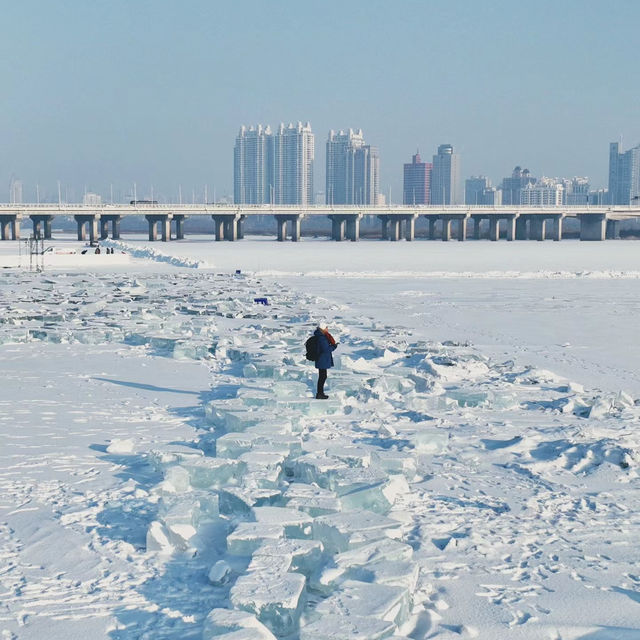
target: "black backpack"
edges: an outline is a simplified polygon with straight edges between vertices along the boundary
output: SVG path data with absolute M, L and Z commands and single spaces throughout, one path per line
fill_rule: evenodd
M 305 345 L 306 352 L 305 356 L 307 360 L 314 361 L 314 363 L 317 359 L 317 353 L 318 347 L 317 336 L 314 335 L 306 340 Z

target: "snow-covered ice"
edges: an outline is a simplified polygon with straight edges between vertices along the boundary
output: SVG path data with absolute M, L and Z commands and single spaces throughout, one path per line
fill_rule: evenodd
M 269 245 L 263 240 L 216 244 L 195 241 L 150 247 L 139 241 L 116 244 L 128 252 L 126 270 L 72 260 L 37 274 L 10 267 L 0 278 L 0 432 L 4 443 L 0 453 L 0 630 L 7 638 L 198 638 L 316 640 L 355 638 L 627 639 L 640 637 L 639 518 L 640 388 L 633 328 L 640 286 L 633 242 L 492 245 L 484 244 L 395 243 L 322 244 L 323 261 L 351 277 L 330 279 L 313 264 L 293 269 L 306 245 Z M 304 340 L 321 314 L 341 342 L 327 386 L 330 401 L 314 400 L 315 372 L 304 358 Z M 499 257 L 511 257 L 519 246 L 523 255 L 519 268 L 499 269 Z M 253 304 L 254 298 L 267 296 L 269 306 Z

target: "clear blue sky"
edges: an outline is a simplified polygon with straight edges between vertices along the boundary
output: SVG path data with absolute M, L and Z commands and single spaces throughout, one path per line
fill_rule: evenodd
M 108 195 L 111 182 L 117 194 L 129 194 L 136 180 L 139 197 L 148 196 L 153 183 L 156 196 L 175 200 L 180 183 L 186 200 L 208 184 L 210 194 L 232 193 L 232 150 L 240 124 L 310 121 L 316 136 L 316 190 L 324 190 L 325 141 L 329 128 L 363 128 L 367 142 L 380 147 L 382 187 L 397 202 L 402 190 L 402 165 L 419 146 L 423 159 L 432 155 L 438 143 L 451 142 L 462 155 L 463 175 L 485 174 L 496 183 L 518 163 L 538 175 L 589 175 L 594 186 L 606 186 L 608 143 L 622 136 L 625 149 L 640 142 L 640 90 L 639 65 L 640 3 L 636 0 L 539 0 L 535 2 L 492 0 L 303 1 L 129 0 L 4 0 L 2 11 L 3 33 L 0 43 L 0 200 L 7 200 L 11 175 L 23 180 L 26 200 L 34 199 L 36 182 L 44 195 L 56 195 L 58 178 L 71 196 L 81 197 L 84 187 Z

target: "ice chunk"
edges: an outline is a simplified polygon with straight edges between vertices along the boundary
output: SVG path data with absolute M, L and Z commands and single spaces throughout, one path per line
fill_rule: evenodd
M 285 458 L 284 454 L 267 451 L 252 450 L 241 455 L 239 459 L 245 465 L 248 472 L 260 472 L 262 477 L 261 482 L 261 486 L 274 486 L 277 484 Z
M 152 449 L 149 454 L 149 461 L 157 471 L 165 468 L 170 465 L 178 464 L 182 461 L 192 458 L 203 457 L 204 453 L 201 449 L 197 449 L 184 445 L 172 444 Z
M 391 622 L 375 618 L 350 615 L 346 616 L 342 615 L 326 614 L 300 629 L 300 640 L 344 640 L 353 638 L 359 640 L 382 640 L 392 635 L 396 629 L 395 625 Z
M 128 454 L 133 452 L 135 447 L 135 442 L 131 439 L 113 439 L 107 447 L 106 450 L 107 453 L 118 454 Z
M 241 476 L 245 468 L 244 464 L 237 460 L 222 458 L 203 457 L 191 459 L 183 462 L 181 466 L 188 472 L 190 483 L 193 487 L 200 488 L 205 488 L 220 487 L 226 485 L 235 483 L 236 479 Z
M 346 572 L 346 576 L 355 580 L 377 584 L 383 584 L 402 587 L 408 590 L 410 594 L 415 592 L 419 576 L 419 565 L 413 562 L 406 561 L 402 562 L 383 560 L 382 561 L 357 567 L 353 567 Z
M 307 514 L 292 508 L 268 506 L 253 507 L 253 512 L 256 522 L 268 524 L 278 524 L 283 527 L 287 538 L 306 538 L 311 535 L 313 519 Z
M 281 565 L 283 570 L 291 570 L 308 576 L 321 564 L 323 547 L 321 542 L 313 540 L 295 539 L 285 539 L 266 542 L 255 551 L 248 570 L 255 570 L 259 567 Z
M 485 407 L 489 405 L 490 395 L 488 391 L 481 391 L 477 390 L 473 391 L 464 389 L 449 389 L 446 393 L 447 396 L 452 399 L 461 407 Z
M 415 458 L 409 455 L 405 452 L 392 449 L 388 450 L 376 450 L 373 455 L 373 461 L 374 465 L 379 467 L 388 473 L 402 473 L 410 480 L 415 477 L 417 468 Z
M 231 635 L 240 632 L 247 632 L 246 640 L 276 640 L 275 636 L 260 622 L 251 614 L 245 611 L 225 609 L 213 609 L 208 615 L 204 622 L 202 640 L 215 640 L 227 636 L 227 640 L 245 640 L 245 638 L 236 636 L 231 639 Z
M 329 553 L 344 551 L 386 537 L 393 537 L 398 535 L 399 522 L 374 513 L 370 511 L 356 510 L 356 511 L 337 513 L 319 517 L 314 520 L 313 527 L 313 538 L 322 541 L 325 548 Z
M 304 383 L 293 381 L 276 381 L 272 388 L 273 392 L 278 399 L 283 398 L 304 398 L 310 394 L 309 387 Z
M 284 537 L 284 528 L 276 524 L 269 524 L 254 522 L 244 522 L 239 524 L 233 532 L 228 535 L 226 540 L 228 553 L 232 555 L 243 556 L 249 556 L 253 554 L 256 549 L 268 541 L 275 541 Z
M 203 493 L 199 495 L 191 493 L 186 496 L 182 496 L 178 499 L 167 505 L 161 512 L 161 519 L 166 525 L 187 524 L 198 528 L 202 523 L 216 521 L 219 515 L 218 498 L 217 494 L 207 493 Z
M 171 535 L 165 526 L 161 522 L 153 521 L 148 528 L 146 538 L 146 547 L 147 551 L 155 551 L 166 554 L 169 554 L 173 552 L 173 546 L 170 539 Z
M 187 470 L 179 466 L 174 466 L 166 469 L 164 473 L 164 481 L 159 486 L 159 490 L 163 493 L 176 494 L 188 492 L 190 488 L 190 479 Z
M 371 463 L 371 453 L 375 448 L 364 445 L 358 445 L 347 443 L 333 445 L 327 448 L 327 456 L 335 458 L 345 463 L 350 466 L 357 467 L 369 467 Z
M 209 581 L 214 585 L 219 586 L 228 582 L 232 570 L 229 564 L 223 560 L 218 560 L 212 567 L 209 572 L 208 577 Z
M 271 505 L 279 499 L 281 494 L 277 488 L 268 488 L 253 486 L 255 487 L 227 487 L 219 491 L 219 505 L 220 513 L 229 516 L 234 515 L 242 517 L 251 518 L 252 506 L 266 506 Z
M 286 501 L 287 506 L 303 511 L 314 517 L 339 511 L 342 509 L 341 503 L 334 492 L 312 485 L 300 483 L 291 483 L 284 493 L 283 496 Z
M 610 398 L 596 397 L 593 403 L 589 412 L 589 419 L 601 419 L 610 415 L 613 408 L 613 403 Z
M 293 467 L 293 473 L 295 477 L 308 484 L 315 483 L 326 489 L 331 489 L 334 479 L 338 477 L 349 469 L 348 465 L 336 459 L 314 453 L 310 453 L 301 456 L 295 460 Z
M 340 590 L 317 605 L 316 612 L 321 615 L 335 615 L 373 617 L 400 625 L 407 621 L 410 615 L 411 605 L 409 594 L 406 588 L 394 586 L 373 584 L 352 580 L 347 580 L 341 586 Z
M 410 426 L 398 428 L 399 438 L 407 440 L 411 443 L 417 452 L 422 453 L 438 453 L 444 450 L 448 444 L 449 434 L 447 430 L 438 428 L 433 426 L 428 422 L 422 423 L 414 423 Z
M 239 577 L 230 592 L 230 599 L 234 607 L 254 613 L 258 619 L 274 633 L 278 636 L 288 635 L 296 631 L 303 606 L 306 580 L 303 575 L 296 573 L 282 573 L 274 566 L 271 571 L 253 571 Z

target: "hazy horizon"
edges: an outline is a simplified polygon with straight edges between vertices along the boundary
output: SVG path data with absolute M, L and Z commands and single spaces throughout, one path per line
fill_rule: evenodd
M 184 201 L 202 201 L 206 184 L 209 199 L 233 194 L 233 145 L 240 125 L 310 122 L 315 134 L 315 191 L 324 191 L 325 140 L 330 129 L 362 128 L 366 141 L 381 150 L 381 191 L 397 202 L 402 198 L 402 166 L 419 147 L 423 159 L 429 160 L 440 143 L 451 143 L 462 157 L 462 176 L 487 175 L 496 186 L 517 165 L 529 168 L 534 176 L 589 176 L 593 188 L 607 186 L 608 142 L 622 140 L 625 149 L 640 142 L 637 42 L 640 3 L 630 0 L 615 3 L 543 0 L 534 6 L 503 1 L 486 4 L 466 2 L 326 2 L 319 6 L 249 2 L 219 5 L 200 0 L 186 4 L 164 1 L 67 2 L 62 5 L 31 0 L 4 7 L 5 33 L 1 44 L 2 109 L 0 113 L 4 152 L 0 169 L 0 200 L 8 200 L 11 177 L 22 180 L 24 201 L 33 201 L 38 183 L 42 200 L 57 199 L 57 180 L 61 182 L 63 199 L 80 201 L 85 188 L 109 198 L 112 184 L 116 201 L 128 199 L 136 182 L 138 195 L 175 201 L 181 184 Z

